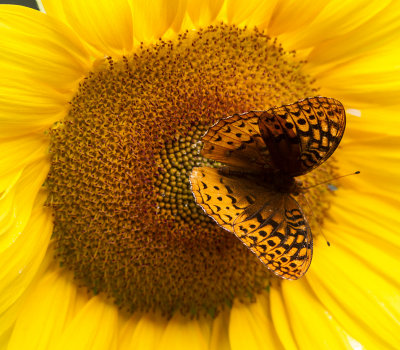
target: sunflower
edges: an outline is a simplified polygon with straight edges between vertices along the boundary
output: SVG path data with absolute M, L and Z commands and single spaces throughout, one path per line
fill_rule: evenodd
M 270 349 L 394 349 L 400 342 L 399 218 L 400 141 L 399 130 L 400 72 L 398 62 L 400 1 L 259 1 L 255 0 L 181 1 L 156 0 L 149 4 L 134 0 L 100 1 L 46 1 L 41 12 L 12 5 L 0 5 L 0 113 L 1 299 L 0 344 L 7 349 L 71 348 L 84 349 L 164 349 L 169 348 Z M 273 278 L 249 251 L 231 234 L 217 227 L 195 204 L 187 179 L 193 166 L 219 166 L 199 155 L 201 136 L 214 121 L 231 114 L 264 109 L 316 95 L 333 97 L 343 102 L 348 116 L 346 133 L 333 160 L 307 181 L 318 183 L 335 176 L 360 170 L 363 175 L 344 178 L 329 188 L 322 185 L 308 195 L 315 215 L 314 227 L 319 225 L 330 245 L 316 232 L 313 262 L 306 276 L 295 282 Z

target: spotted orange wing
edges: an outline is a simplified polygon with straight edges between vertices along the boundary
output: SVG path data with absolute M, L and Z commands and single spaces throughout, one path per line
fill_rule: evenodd
M 299 204 L 290 194 L 279 194 L 264 203 L 247 208 L 235 221 L 233 227 L 234 232 L 243 243 L 250 248 L 265 265 L 273 272 L 280 277 L 287 279 L 293 280 L 297 279 L 305 274 L 311 264 L 313 249 L 313 241 L 310 227 L 304 214 Z
M 209 216 L 215 220 L 221 227 L 233 233 L 275 274 L 285 279 L 296 279 L 302 276 L 307 270 L 311 262 L 312 254 L 312 237 L 310 228 L 298 203 L 293 197 L 288 194 L 279 193 L 261 183 L 254 177 L 247 175 L 239 177 L 232 175 L 224 175 L 217 169 L 207 167 L 193 168 L 190 178 L 193 193 L 197 202 Z
M 346 122 L 345 110 L 340 102 L 332 98 L 322 97 L 312 97 L 290 104 L 272 108 L 259 115 L 259 130 L 270 154 L 272 161 L 274 167 L 291 176 L 297 176 L 305 174 L 318 166 L 329 158 L 338 146 L 344 133 Z
M 210 128 L 202 138 L 203 146 L 201 153 L 202 156 L 218 161 L 235 168 L 244 168 L 255 171 L 262 171 L 268 168 L 272 168 L 270 156 L 264 141 L 261 136 L 259 128 L 259 115 L 263 112 L 251 112 L 234 115 L 220 120 Z

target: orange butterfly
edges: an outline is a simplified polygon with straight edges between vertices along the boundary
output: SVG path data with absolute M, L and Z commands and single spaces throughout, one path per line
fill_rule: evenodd
M 329 158 L 338 146 L 345 130 L 346 118 L 343 106 L 340 102 L 332 98 L 322 97 L 312 97 L 279 107 L 274 107 L 266 111 L 253 111 L 242 114 L 237 114 L 220 120 L 208 130 L 202 139 L 204 145 L 201 154 L 205 157 L 224 163 L 228 167 L 218 168 L 202 167 L 194 168 L 190 176 L 191 189 L 198 205 L 223 228 L 233 233 L 274 273 L 280 277 L 294 280 L 304 275 L 310 265 L 313 251 L 313 241 L 310 226 L 296 198 L 299 193 L 304 191 L 295 177 L 307 173 L 321 164 Z

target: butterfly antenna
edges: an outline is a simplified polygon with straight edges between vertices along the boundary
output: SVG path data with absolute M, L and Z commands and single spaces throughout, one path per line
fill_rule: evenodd
M 330 182 L 338 180 L 344 177 L 350 176 L 353 175 L 360 174 L 360 171 L 356 171 L 356 172 L 349 174 L 344 175 L 333 178 L 323 182 L 317 184 L 309 187 L 303 187 L 305 190 L 319 186 L 323 184 L 330 183 Z
M 315 218 L 317 217 L 315 216 L 311 206 L 309 202 L 304 194 L 300 193 L 299 195 L 300 195 L 306 204 L 310 212 L 312 217 Z M 329 247 L 331 246 L 330 242 L 328 241 L 325 235 L 321 229 L 321 227 L 317 221 L 316 221 L 318 225 L 318 233 L 323 236 L 326 242 Z

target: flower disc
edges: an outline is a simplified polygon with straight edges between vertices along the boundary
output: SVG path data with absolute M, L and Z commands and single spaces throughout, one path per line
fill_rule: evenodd
M 72 101 L 68 116 L 50 129 L 52 166 L 46 183 L 49 193 L 47 203 L 54 211 L 54 237 L 57 258 L 62 265 L 74 271 L 76 279 L 96 293 L 103 292 L 114 299 L 117 304 L 128 310 L 158 310 L 169 316 L 177 310 L 193 314 L 205 313 L 214 314 L 237 298 L 243 301 L 252 301 L 259 292 L 268 287 L 270 275 L 264 267 L 235 236 L 219 227 L 196 205 L 191 192 L 188 178 L 193 166 L 218 166 L 199 155 L 201 135 L 219 118 L 251 110 L 262 110 L 317 94 L 309 77 L 302 73 L 302 63 L 260 31 L 225 25 L 220 25 L 180 35 L 173 41 L 159 41 L 156 45 L 142 46 L 130 55 L 97 61 L 92 71 L 84 80 Z M 328 202 L 328 190 L 317 187 L 310 196 L 316 219 L 321 222 Z M 333 169 L 328 165 L 304 180 L 314 183 L 330 177 Z

